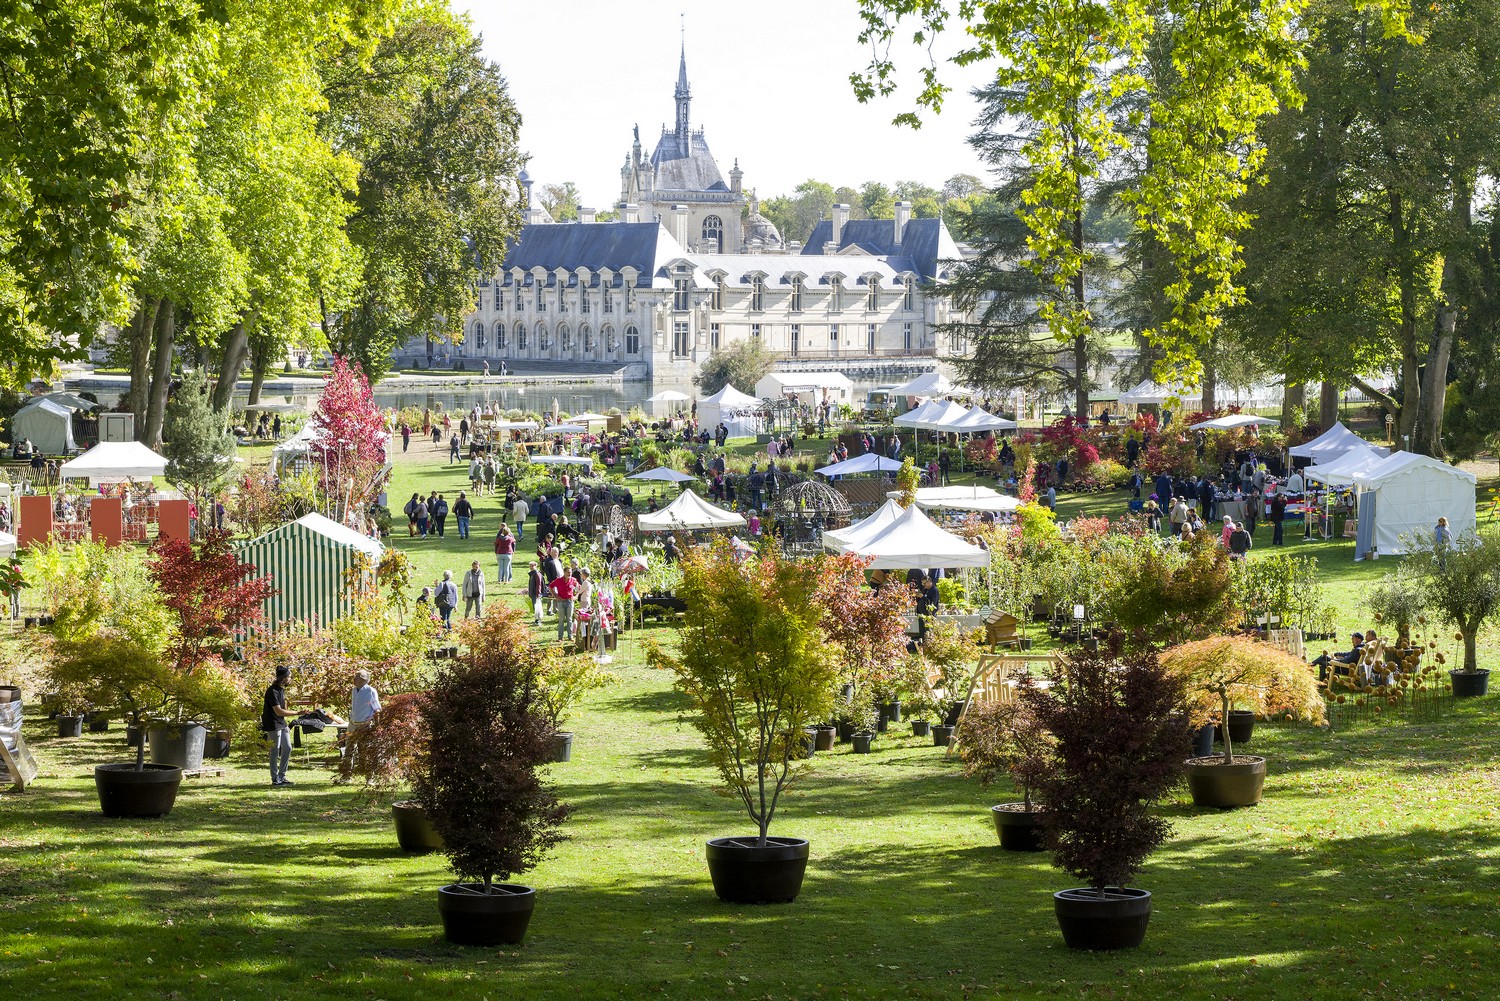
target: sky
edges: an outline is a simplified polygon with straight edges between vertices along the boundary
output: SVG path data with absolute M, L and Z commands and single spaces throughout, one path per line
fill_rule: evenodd
M 648 155 L 665 124 L 673 123 L 681 28 L 685 28 L 692 125 L 705 128 L 707 142 L 725 176 L 738 157 L 746 186 L 765 198 L 788 193 L 807 178 L 856 187 L 866 181 L 918 181 L 938 187 L 954 173 L 988 176 L 966 141 L 978 108 L 968 91 L 986 81 L 983 68 L 946 66 L 943 80 L 954 88 L 938 117 L 928 113 L 920 131 L 891 124 L 895 115 L 911 108 L 922 57 L 911 45 L 896 50 L 904 88 L 864 106 L 854 98 L 848 74 L 869 64 L 870 48 L 858 44 L 857 0 L 637 0 L 631 4 L 614 0 L 453 0 L 483 36 L 485 54 L 499 65 L 523 119 L 520 145 L 532 157 L 527 168 L 537 184 L 575 182 L 585 206 L 604 210 L 619 200 L 620 174 L 637 123 Z

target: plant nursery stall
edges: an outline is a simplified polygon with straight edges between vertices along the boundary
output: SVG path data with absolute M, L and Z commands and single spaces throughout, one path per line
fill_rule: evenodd
M 270 575 L 277 592 L 264 602 L 265 625 L 273 631 L 290 622 L 315 618 L 324 625 L 353 610 L 345 584 L 347 572 L 356 565 L 358 556 L 366 556 L 372 565 L 378 563 L 384 550 L 381 544 L 318 513 L 313 513 L 278 527 L 240 546 L 240 558 L 255 565 L 261 573 Z

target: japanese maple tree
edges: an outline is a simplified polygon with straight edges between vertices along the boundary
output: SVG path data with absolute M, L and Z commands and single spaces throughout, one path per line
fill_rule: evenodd
M 332 508 L 341 514 L 347 505 L 363 502 L 376 486 L 377 477 L 385 463 L 387 434 L 383 415 L 375 403 L 369 382 L 359 365 L 341 356 L 334 356 L 332 370 L 327 380 L 314 417 L 318 430 L 311 442 L 310 456 L 320 471 L 322 489 Z
M 178 621 L 177 635 L 173 636 L 167 656 L 180 672 L 188 673 L 211 660 L 233 637 L 235 631 L 253 626 L 262 616 L 262 603 L 277 592 L 270 577 L 260 574 L 256 565 L 240 560 L 228 532 L 210 530 L 202 534 L 196 544 L 180 539 L 159 539 L 151 549 L 148 571 L 165 604 Z
M 818 603 L 824 612 L 820 628 L 839 653 L 846 676 L 860 688 L 874 689 L 872 693 L 889 694 L 896 680 L 907 646 L 907 617 L 914 605 L 914 592 L 902 579 L 894 578 L 878 589 L 873 589 L 865 582 L 864 571 L 869 561 L 851 554 L 824 556 L 818 562 Z

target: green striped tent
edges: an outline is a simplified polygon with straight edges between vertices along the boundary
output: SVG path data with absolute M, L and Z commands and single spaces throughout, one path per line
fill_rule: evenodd
M 373 563 L 378 563 L 383 549 L 382 545 L 320 514 L 312 513 L 270 531 L 241 545 L 240 557 L 271 577 L 278 593 L 267 599 L 264 606 L 266 625 L 273 631 L 290 622 L 313 618 L 324 626 L 350 610 L 350 603 L 344 596 L 345 573 L 354 564 L 357 553 L 365 553 Z

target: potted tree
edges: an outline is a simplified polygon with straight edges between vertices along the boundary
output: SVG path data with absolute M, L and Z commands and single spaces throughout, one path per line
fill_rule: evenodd
M 846 554 L 821 560 L 818 602 L 824 613 L 822 629 L 837 653 L 850 703 L 848 712 L 853 728 L 851 735 L 856 753 L 869 753 L 876 732 L 883 732 L 894 715 L 899 720 L 899 701 L 892 706 L 907 643 L 906 620 L 915 600 L 909 587 L 893 583 L 875 589 L 867 585 L 865 573 L 869 560 Z
M 980 649 L 976 633 L 962 629 L 956 623 L 945 622 L 929 627 L 920 650 L 929 665 L 929 673 L 937 676 L 936 688 L 941 690 L 947 700 L 938 707 L 942 715 L 932 729 L 933 743 L 938 746 L 947 746 L 965 709 Z
M 592 654 L 566 656 L 559 654 L 543 660 L 539 692 L 542 704 L 555 733 L 552 762 L 566 762 L 570 760 L 574 734 L 561 728 L 568 714 L 589 692 L 605 686 L 613 680 L 613 676 L 598 666 Z
M 757 558 L 741 561 L 725 540 L 691 551 L 683 558 L 681 592 L 687 607 L 678 654 L 655 645 L 648 653 L 651 664 L 671 669 L 698 713 L 694 722 L 708 742 L 710 754 L 729 793 L 737 798 L 758 830 L 753 834 L 716 838 L 707 843 L 706 856 L 715 891 L 722 901 L 741 903 L 790 902 L 799 894 L 810 849 L 806 839 L 770 836 L 768 832 L 782 793 L 801 771 L 802 732 L 807 725 L 832 714 L 839 655 L 820 628 L 825 613 L 817 601 L 821 560 L 792 561 L 769 549 Z
M 946 711 L 946 703 L 939 699 L 933 689 L 927 661 L 920 653 L 909 653 L 900 660 L 905 712 L 911 723 L 911 729 L 913 737 L 929 737 L 931 732 L 931 721 Z
M 1395 629 L 1397 646 L 1403 651 L 1411 648 L 1411 631 L 1423 616 L 1424 609 L 1421 582 L 1405 565 L 1394 573 L 1386 574 L 1366 592 L 1365 605 L 1384 629 Z
M 1167 839 L 1171 826 L 1151 809 L 1181 779 L 1184 732 L 1182 689 L 1148 650 L 1121 657 L 1114 637 L 1101 651 L 1074 650 L 1055 668 L 1052 685 L 1023 687 L 1019 695 L 1055 741 L 1055 761 L 1036 783 L 1047 809 L 1041 815 L 1057 866 L 1087 882 L 1087 886 L 1054 893 L 1054 908 L 1065 942 L 1070 948 L 1104 950 L 1137 947 L 1143 940 L 1151 912 L 1151 893 L 1127 885 L 1144 860 Z
M 1448 543 L 1437 543 L 1430 531 L 1416 532 L 1406 539 L 1408 552 L 1406 567 L 1417 582 L 1422 602 L 1456 628 L 1464 647 L 1463 666 L 1449 671 L 1455 698 L 1486 695 L 1489 670 L 1478 665 L 1477 640 L 1481 626 L 1500 608 L 1500 532 L 1491 527 L 1482 532 L 1469 532 Z
M 1183 685 L 1188 695 L 1189 726 L 1196 728 L 1214 720 L 1227 721 L 1234 705 L 1257 716 L 1279 715 L 1312 723 L 1323 723 L 1326 712 L 1312 668 L 1301 659 L 1257 639 L 1241 636 L 1222 636 L 1181 644 L 1163 653 L 1161 665 Z M 1227 808 L 1253 805 L 1262 799 L 1267 760 L 1261 755 L 1235 755 L 1233 728 L 1224 725 L 1224 754 L 1190 757 L 1186 763 L 1188 781 L 1195 805 Z
M 1033 789 L 1047 774 L 1053 763 L 1054 743 L 1051 734 L 1043 727 L 1031 701 L 1015 698 L 1004 702 L 982 702 L 971 705 L 964 721 L 964 738 L 958 747 L 967 777 L 978 778 L 986 788 L 1003 775 L 1007 775 L 1022 795 L 1022 802 L 1007 802 L 992 806 L 991 812 L 1001 846 L 1007 850 L 1035 852 L 1043 849 L 1041 817 L 1044 807 L 1033 799 Z
M 534 888 L 505 881 L 532 868 L 560 838 L 558 829 L 568 812 L 541 780 L 537 771 L 551 756 L 554 731 L 541 697 L 543 662 L 549 653 L 534 644 L 519 610 L 499 607 L 461 626 L 466 653 L 444 667 L 419 707 L 430 737 L 426 768 L 416 777 L 414 792 L 440 837 L 457 881 L 439 888 L 438 903 L 447 940 L 466 946 L 521 942 L 536 904 Z

